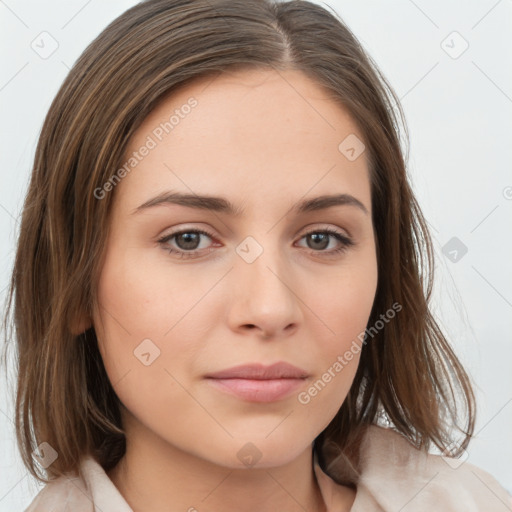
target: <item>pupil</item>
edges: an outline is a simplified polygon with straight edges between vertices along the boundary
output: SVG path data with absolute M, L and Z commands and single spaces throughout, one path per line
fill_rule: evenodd
M 192 249 L 192 250 L 197 248 L 197 243 L 199 239 L 199 234 L 195 233 L 186 233 L 178 236 L 177 240 L 185 240 L 184 246 L 180 243 L 177 244 L 183 249 Z
M 328 235 L 326 234 L 319 233 L 311 235 L 310 235 L 313 240 L 314 245 L 318 240 L 320 243 L 320 247 L 314 247 L 312 248 L 321 249 L 325 249 L 328 245 Z

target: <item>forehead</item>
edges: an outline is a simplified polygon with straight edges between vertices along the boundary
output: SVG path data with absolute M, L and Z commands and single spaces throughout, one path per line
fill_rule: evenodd
M 355 159 L 349 159 L 343 151 L 346 140 L 360 142 L 359 148 L 364 147 L 362 134 L 346 109 L 334 99 L 332 94 L 296 70 L 279 71 L 259 69 L 224 73 L 200 78 L 167 95 L 147 117 L 132 137 L 125 154 L 125 162 L 146 145 L 152 146 L 118 186 L 117 194 L 122 191 L 132 207 L 136 207 L 150 196 L 169 189 L 187 192 L 255 199 L 262 207 L 264 197 L 282 202 L 288 194 L 298 199 L 305 195 L 335 192 L 357 194 L 369 209 L 370 192 L 366 150 Z

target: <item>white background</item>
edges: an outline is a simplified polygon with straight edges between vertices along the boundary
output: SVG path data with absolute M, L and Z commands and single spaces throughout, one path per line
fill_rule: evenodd
M 468 449 L 468 461 L 488 471 L 512 493 L 512 269 L 512 138 L 512 0 L 453 1 L 399 0 L 384 2 L 377 0 L 352 1 L 332 0 L 327 4 L 337 11 L 377 63 L 402 101 L 411 137 L 409 169 L 412 184 L 432 230 L 437 258 L 435 295 L 432 308 L 476 384 L 479 408 L 476 437 Z M 1 65 L 0 70 L 1 143 L 0 154 L 0 301 L 5 301 L 7 283 L 13 260 L 18 217 L 26 189 L 37 140 L 46 111 L 69 69 L 84 48 L 110 21 L 137 2 L 125 0 L 56 0 L 48 1 L 0 0 Z M 22 467 L 15 445 L 12 418 L 12 403 L 8 401 L 4 375 L 0 378 L 0 511 L 24 510 L 40 488 Z M 51 56 L 44 60 L 30 46 L 44 30 L 51 34 L 59 46 Z M 456 236 L 469 251 L 455 263 L 443 254 L 443 246 Z M 457 58 L 451 58 L 463 49 L 464 39 L 470 47 Z

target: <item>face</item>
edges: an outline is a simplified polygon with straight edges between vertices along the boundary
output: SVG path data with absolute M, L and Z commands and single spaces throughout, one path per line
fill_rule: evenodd
M 162 449 L 171 448 L 226 467 L 242 467 L 247 454 L 263 468 L 283 464 L 303 453 L 337 413 L 349 390 L 359 362 L 359 352 L 354 349 L 366 327 L 377 287 L 377 259 L 371 215 L 371 191 L 365 150 L 360 153 L 362 136 L 346 111 L 304 75 L 296 71 L 257 71 L 228 73 L 196 81 L 165 98 L 145 120 L 129 143 L 122 180 L 102 193 L 115 193 L 108 241 L 98 287 L 98 304 L 93 321 L 108 377 L 125 408 L 122 419 L 133 431 L 158 441 Z M 171 194 L 189 194 L 181 203 L 153 200 Z M 300 370 L 276 366 L 275 373 L 257 373 L 274 363 L 286 363 Z M 309 202 L 317 197 L 343 195 L 344 201 Z M 230 370 L 241 365 L 261 365 L 238 372 Z M 198 196 L 223 198 L 207 202 Z

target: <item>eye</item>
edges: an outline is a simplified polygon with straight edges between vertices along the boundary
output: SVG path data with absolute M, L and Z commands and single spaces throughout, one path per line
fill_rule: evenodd
M 158 242 L 169 254 L 174 254 L 180 258 L 196 258 L 212 251 L 213 247 L 200 248 L 202 237 L 207 237 L 213 239 L 214 235 L 205 230 L 197 229 L 188 229 L 169 234 L 159 239 Z M 312 249 L 311 253 L 316 255 L 320 254 L 328 257 L 337 255 L 345 251 L 354 244 L 353 240 L 347 236 L 333 229 L 326 228 L 326 229 L 311 231 L 302 236 L 300 240 L 305 239 L 309 239 L 308 247 Z M 336 240 L 340 246 L 328 251 L 324 250 L 329 246 L 332 239 Z M 169 245 L 173 239 L 176 246 Z
M 158 243 L 164 247 L 169 253 L 178 255 L 181 258 L 191 258 L 200 256 L 202 251 L 198 249 L 201 237 L 207 236 L 205 237 L 213 238 L 212 234 L 204 230 L 196 229 L 191 229 L 187 230 L 183 230 L 166 236 L 158 240 Z M 170 246 L 167 243 L 176 238 L 177 249 Z M 211 247 L 205 251 L 207 252 L 211 252 Z
M 326 229 L 311 231 L 301 237 L 301 239 L 308 239 L 312 242 L 308 244 L 310 248 L 319 249 L 311 252 L 324 254 L 327 256 L 335 256 L 345 251 L 350 247 L 354 245 L 354 241 L 347 236 L 335 230 L 328 228 L 324 228 Z M 324 250 L 329 246 L 330 242 L 333 238 L 338 242 L 339 246 L 336 248 L 329 251 Z

